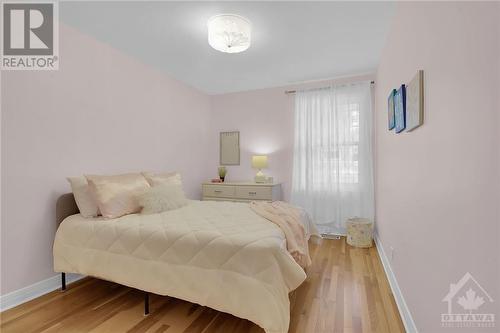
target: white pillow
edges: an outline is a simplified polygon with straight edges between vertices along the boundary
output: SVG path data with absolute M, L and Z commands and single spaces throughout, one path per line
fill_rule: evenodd
M 67 179 L 71 186 L 75 199 L 77 205 L 79 209 L 81 215 L 85 217 L 94 217 L 100 215 L 99 209 L 94 199 L 89 187 L 87 180 L 83 175 L 79 177 L 68 177 Z
M 181 186 L 176 184 L 164 184 L 152 187 L 138 197 L 139 204 L 142 208 L 141 214 L 152 214 L 180 208 L 188 204 L 188 200 L 186 198 Z
M 171 184 L 182 185 L 181 175 L 177 172 L 173 172 L 159 173 L 156 174 L 148 172 L 142 172 L 143 175 L 151 186 L 156 186 L 166 184 Z

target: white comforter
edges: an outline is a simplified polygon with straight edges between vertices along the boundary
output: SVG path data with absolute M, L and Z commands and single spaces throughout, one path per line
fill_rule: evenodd
M 287 251 L 284 235 L 277 226 L 256 214 L 244 203 L 192 201 L 188 206 L 159 214 L 147 215 L 129 215 L 116 219 L 84 218 L 79 215 L 70 216 L 62 222 L 57 232 L 54 245 L 54 271 L 77 273 L 93 276 L 161 295 L 168 295 L 210 307 L 254 322 L 270 333 L 284 333 L 288 331 L 290 315 L 288 293 L 298 287 L 307 278 L 304 270 L 298 265 Z

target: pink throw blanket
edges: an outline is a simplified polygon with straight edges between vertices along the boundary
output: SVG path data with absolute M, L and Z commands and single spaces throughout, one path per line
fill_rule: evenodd
M 275 224 L 284 232 L 288 251 L 299 265 L 304 268 L 311 265 L 311 260 L 309 255 L 307 235 L 303 224 L 301 221 L 301 209 L 282 201 L 268 202 L 254 202 L 256 201 L 250 203 L 250 207 L 254 212 Z

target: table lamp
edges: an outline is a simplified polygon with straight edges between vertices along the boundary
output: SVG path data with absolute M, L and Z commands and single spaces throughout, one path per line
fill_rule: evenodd
M 263 169 L 267 168 L 268 164 L 268 157 L 265 155 L 255 155 L 253 156 L 252 157 L 252 168 L 257 169 L 259 170 L 254 178 L 256 183 L 265 183 L 266 181 L 266 177 L 262 171 L 262 169 Z

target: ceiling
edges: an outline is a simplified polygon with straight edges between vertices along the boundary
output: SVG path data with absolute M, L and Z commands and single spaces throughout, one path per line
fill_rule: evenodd
M 101 2 L 60 2 L 60 20 L 148 64 L 189 85 L 209 94 L 217 94 L 286 85 L 307 81 L 370 73 L 376 69 L 395 4 L 387 2 L 187 2 L 123 2 L 119 1 Z M 252 22 L 252 45 L 244 53 L 228 54 L 219 52 L 208 46 L 206 22 L 212 16 L 221 13 L 232 13 L 244 16 Z

